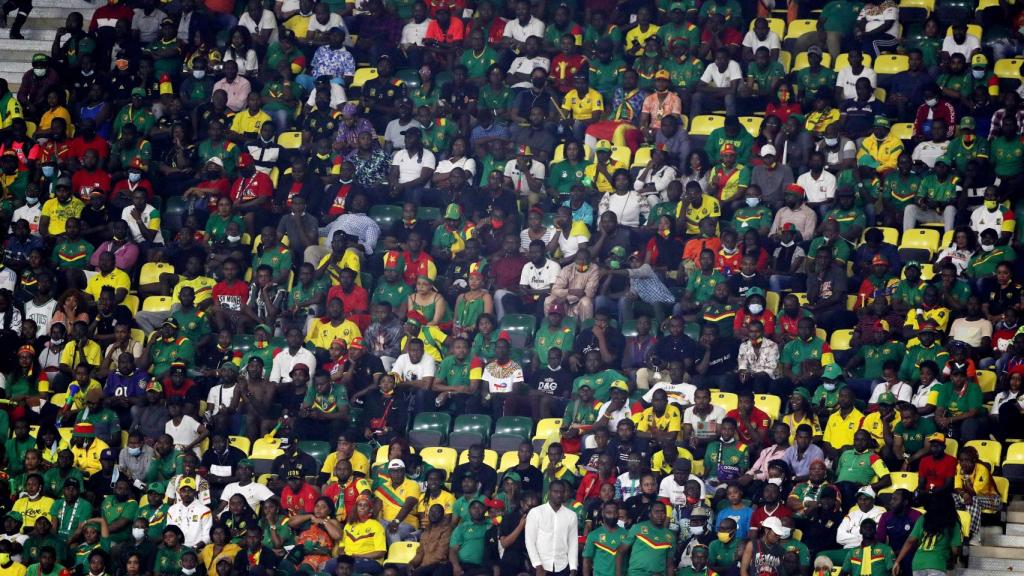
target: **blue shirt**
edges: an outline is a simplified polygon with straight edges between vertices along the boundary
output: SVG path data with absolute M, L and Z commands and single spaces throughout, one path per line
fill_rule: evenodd
M 715 528 L 717 533 L 723 520 L 727 518 L 731 518 L 735 520 L 737 527 L 736 535 L 747 535 L 750 528 L 750 522 L 753 510 L 749 505 L 739 509 L 734 509 L 727 505 L 727 506 L 718 512 L 716 519 Z
M 312 75 L 314 78 L 325 75 L 335 78 L 340 78 L 344 76 L 353 76 L 355 71 L 355 64 L 353 56 L 344 48 L 335 50 L 326 45 L 318 48 L 314 54 L 311 67 Z

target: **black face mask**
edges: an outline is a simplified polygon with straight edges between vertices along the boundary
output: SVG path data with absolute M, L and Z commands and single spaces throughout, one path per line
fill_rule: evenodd
M 530 81 L 533 87 L 539 90 L 544 88 L 546 85 L 546 79 L 537 78 Z

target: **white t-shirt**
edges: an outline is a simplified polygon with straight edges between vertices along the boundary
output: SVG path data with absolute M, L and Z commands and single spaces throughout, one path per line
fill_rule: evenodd
M 183 415 L 180 425 L 175 425 L 172 419 L 168 420 L 165 426 L 165 433 L 171 436 L 173 440 L 173 444 L 179 449 L 194 442 L 199 436 L 198 431 L 201 425 L 198 421 L 188 415 Z M 198 446 L 193 449 L 197 456 L 201 456 L 200 450 Z
M 521 366 L 517 362 L 509 360 L 506 364 L 502 365 L 496 359 L 486 364 L 482 372 L 482 380 L 486 385 L 488 391 L 492 394 L 506 394 L 514 392 L 514 384 L 525 381 Z
M 836 177 L 826 170 L 822 170 L 821 174 L 818 179 L 814 179 L 810 171 L 799 176 L 796 183 L 804 189 L 806 193 L 806 199 L 808 203 L 818 203 L 833 199 L 835 195 L 837 184 Z
M 336 13 L 329 13 L 328 22 L 321 24 L 314 15 L 309 21 L 308 28 L 308 32 L 325 32 L 335 27 L 339 27 L 343 29 L 347 32 L 347 29 L 341 15 Z
M 250 15 L 248 11 L 244 12 L 238 21 L 238 25 L 246 28 L 252 35 L 256 35 L 266 30 L 270 30 L 269 42 L 273 43 L 278 41 L 278 32 L 277 21 L 273 11 L 265 8 L 260 16 L 259 22 L 256 22 Z M 312 26 L 312 22 L 310 22 L 310 29 Z
M 980 41 L 975 37 L 969 34 L 965 34 L 965 39 L 963 44 L 957 44 L 952 34 L 944 38 L 941 49 L 942 52 L 947 52 L 951 57 L 954 53 L 963 55 L 968 65 L 970 65 L 971 55 L 976 51 L 980 49 Z
M 857 97 L 856 90 L 856 83 L 861 78 L 867 78 L 870 82 L 873 88 L 877 86 L 877 77 L 873 69 L 865 66 L 859 75 L 854 73 L 852 67 L 848 66 L 837 72 L 836 86 L 843 89 L 843 99 L 854 99 Z
M 21 220 L 28 221 L 30 233 L 39 236 L 39 222 L 41 215 L 41 203 L 38 203 L 34 206 L 24 205 L 18 208 L 13 212 L 12 223 Z
M 436 173 L 443 174 L 447 174 L 456 168 L 460 168 L 466 172 L 471 176 L 475 176 L 476 172 L 476 163 L 474 159 L 465 156 L 454 162 L 450 159 L 446 159 L 439 162 L 435 171 Z
M 145 236 L 141 233 L 139 224 L 132 215 L 134 208 L 133 204 L 124 208 L 121 214 L 121 219 L 125 221 L 128 226 L 133 239 L 137 243 L 147 242 Z M 142 225 L 148 228 L 149 224 L 154 218 L 159 219 L 160 217 L 159 212 L 151 205 L 147 204 L 142 211 Z M 165 243 L 161 232 L 158 228 L 152 242 L 156 245 Z
M 897 398 L 897 402 L 910 402 L 913 395 L 913 390 L 911 386 L 906 383 L 901 381 L 887 390 Z M 883 393 L 887 391 L 886 384 L 883 382 L 876 385 L 873 389 L 868 404 L 877 404 L 879 396 Z
M 432 171 L 436 166 L 436 162 L 434 154 L 430 151 L 425 149 L 418 155 L 412 155 L 407 151 L 403 149 L 394 153 L 392 160 L 392 165 L 397 166 L 399 170 L 399 183 L 404 184 L 415 180 L 421 177 L 423 168 L 430 168 Z
M 347 95 L 343 86 L 338 83 L 330 82 L 330 108 L 335 109 L 346 102 L 347 102 Z M 316 100 L 317 88 L 311 91 L 306 103 L 308 106 L 313 107 L 316 105 Z
M 36 322 L 38 334 L 49 334 L 50 324 L 52 317 L 56 310 L 58 302 L 54 299 L 52 299 L 41 305 L 36 305 L 33 300 L 27 301 L 24 305 L 25 317 L 31 319 Z
M 922 386 L 918 388 L 911 399 L 911 403 L 916 407 L 920 409 L 929 405 L 929 397 L 933 391 L 936 392 L 941 384 L 938 380 L 935 380 L 927 386 Z
M 632 413 L 628 401 L 621 409 L 612 411 L 611 409 L 612 403 L 610 402 L 605 402 L 600 408 L 598 414 L 598 421 L 607 414 L 608 416 L 608 426 L 610 431 L 616 430 L 618 423 L 625 419 L 630 419 Z
M 529 185 L 525 174 L 520 171 L 518 167 L 517 159 L 514 158 L 508 161 L 504 167 L 503 174 L 512 180 L 512 185 L 516 192 L 529 189 Z M 546 176 L 546 168 L 544 164 L 536 160 L 531 160 L 529 172 L 535 178 L 544 181 Z M 541 191 L 544 189 L 542 185 Z
M 725 70 L 722 72 L 714 62 L 708 65 L 701 77 L 701 81 L 711 86 L 719 88 L 726 88 L 730 87 L 733 81 L 742 80 L 742 71 L 739 64 L 735 60 L 730 60 Z
M 546 290 L 552 287 L 561 268 L 558 263 L 550 259 L 546 259 L 544 265 L 538 268 L 532 261 L 527 263 L 523 268 L 520 279 L 520 285 L 526 285 L 535 290 Z
M 667 498 L 673 506 L 679 506 L 686 505 L 686 497 L 684 491 L 685 483 L 681 485 L 676 482 L 673 474 L 670 474 L 661 481 L 659 489 L 659 498 Z M 694 480 L 700 485 L 700 499 L 705 498 L 705 485 L 702 479 L 691 473 L 687 481 Z
M 411 381 L 434 376 L 436 368 L 434 358 L 428 354 L 424 353 L 420 361 L 417 364 L 412 362 L 408 353 L 402 353 L 396 360 L 392 367 L 391 371 L 399 374 L 403 381 Z
M 524 255 L 528 253 L 529 247 L 532 241 L 526 228 L 520 232 L 520 252 L 524 254 Z M 541 240 L 546 245 L 554 236 L 557 230 L 554 226 L 548 226 L 542 236 Z
M 694 437 L 706 439 L 717 436 L 717 427 L 726 416 L 726 411 L 719 406 L 712 404 L 710 413 L 705 417 L 702 418 L 694 412 L 695 407 L 691 406 L 684 411 L 683 418 L 683 424 L 689 424 L 693 431 Z
M 233 401 L 235 396 L 238 392 L 238 388 L 237 384 L 230 388 L 226 388 L 222 385 L 218 384 L 210 389 L 207 400 L 207 407 L 214 415 L 218 414 L 221 410 L 230 406 Z
M 587 231 L 586 226 L 581 223 L 574 223 L 568 235 L 559 234 L 558 240 L 559 250 L 564 258 L 571 258 L 577 253 L 580 245 L 589 243 L 590 236 L 583 232 Z
M 971 230 L 980 235 L 983 230 L 988 229 L 992 229 L 1001 232 L 1004 219 L 1004 215 L 1003 211 L 998 209 L 993 213 L 983 206 L 979 206 L 971 212 L 970 223 Z
M 652 403 L 654 394 L 658 390 L 665 390 L 669 402 L 682 406 L 690 406 L 695 403 L 694 396 L 697 389 L 695 385 L 685 383 L 677 384 L 673 384 L 665 382 L 657 383 L 643 395 L 643 400 L 648 403 Z
M 759 48 L 764 47 L 770 50 L 781 50 L 781 43 L 777 34 L 773 31 L 769 30 L 767 35 L 764 40 L 759 39 L 753 30 L 749 30 L 745 35 L 742 41 L 742 46 L 756 52 Z
M 404 132 L 411 127 L 422 128 L 422 124 L 413 118 L 406 124 L 402 124 L 400 119 L 396 118 L 387 124 L 384 135 L 385 141 L 389 143 L 394 150 L 401 150 L 405 148 L 405 143 Z
M 314 372 L 317 365 L 316 357 L 307 349 L 301 346 L 295 355 L 292 355 L 286 346 L 273 359 L 270 381 L 276 383 L 291 381 L 291 372 L 296 365 L 303 364 L 309 369 L 310 373 Z
M 511 38 L 519 42 L 524 42 L 531 36 L 536 36 L 543 39 L 546 27 L 543 21 L 531 15 L 529 22 L 524 26 L 519 22 L 518 18 L 514 18 L 505 23 L 503 35 L 505 37 Z
M 403 27 L 401 35 L 400 44 L 407 45 L 412 45 L 423 46 L 423 42 L 429 25 L 432 20 L 427 18 L 421 23 L 416 23 L 413 19 Z
M 975 321 L 971 321 L 962 317 L 957 319 L 952 323 L 949 334 L 950 338 L 964 342 L 973 347 L 979 347 L 983 338 L 992 336 L 992 323 L 987 319 L 982 317 Z
M 231 497 L 240 493 L 254 510 L 258 510 L 261 503 L 274 495 L 274 492 L 265 485 L 252 480 L 248 485 L 242 486 L 237 482 L 229 484 L 225 487 L 221 495 L 221 500 L 225 502 L 229 502 Z
M 0 289 L 5 289 L 12 292 L 14 292 L 17 281 L 17 273 L 11 268 L 5 266 L 0 269 Z
M 529 58 L 525 56 L 519 56 L 513 60 L 508 70 L 509 75 L 519 73 L 526 74 L 527 76 L 531 75 L 533 70 L 537 68 L 542 68 L 548 72 L 550 65 L 550 61 L 547 57 L 540 56 Z M 528 80 L 512 85 L 512 88 L 521 88 L 528 89 L 532 86 L 531 81 Z
M 935 161 L 945 155 L 949 145 L 949 141 L 936 142 L 929 140 L 917 143 L 912 153 L 912 160 L 915 162 L 920 161 L 930 168 L 934 168 Z

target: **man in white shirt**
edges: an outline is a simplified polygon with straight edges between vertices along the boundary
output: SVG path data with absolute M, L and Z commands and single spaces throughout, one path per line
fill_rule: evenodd
M 515 58 L 508 69 L 509 81 L 516 82 L 510 86 L 514 88 L 529 89 L 533 86 L 531 77 L 534 69 L 539 68 L 549 72 L 550 60 L 540 53 L 540 38 L 532 35 L 526 41 L 522 55 Z
M 742 40 L 743 54 L 743 60 L 748 63 L 752 61 L 754 54 L 759 48 L 763 47 L 769 50 L 770 60 L 776 60 L 781 50 L 781 42 L 778 35 L 770 29 L 767 19 L 763 18 L 758 18 L 754 21 L 752 29 L 747 32 Z
M 524 49 L 527 38 L 532 36 L 543 38 L 546 28 L 545 23 L 531 14 L 531 4 L 526 0 L 517 0 L 515 9 L 516 18 L 507 22 L 504 28 L 502 43 L 517 53 Z
M 304 337 L 301 331 L 297 328 L 290 328 L 286 334 L 287 347 L 279 352 L 274 358 L 270 378 L 271 383 L 279 384 L 286 381 L 290 381 L 292 372 L 297 365 L 304 365 L 308 372 L 310 368 L 318 365 L 316 359 L 310 350 L 303 347 Z
M 26 204 L 18 208 L 13 212 L 12 223 L 22 220 L 26 221 L 29 226 L 29 233 L 39 237 L 39 222 L 41 215 L 41 203 L 38 196 L 39 193 L 37 187 L 28 187 L 25 192 L 26 196 Z M 13 225 L 11 230 L 13 233 Z
M 817 210 L 821 216 L 834 199 L 837 186 L 837 181 L 834 175 L 824 169 L 825 162 L 824 155 L 819 152 L 813 152 L 808 159 L 808 171 L 798 177 L 796 184 L 804 189 L 807 203 L 811 208 Z
M 412 13 L 412 20 L 403 27 L 400 39 L 400 49 L 407 53 L 411 50 L 415 51 L 423 46 L 426 33 L 431 21 L 427 16 L 427 12 L 425 6 L 421 3 L 414 3 Z
M 413 105 L 411 100 L 406 98 L 398 101 L 398 117 L 390 121 L 387 125 L 385 129 L 384 135 L 386 150 L 400 150 L 405 148 L 405 131 L 410 128 L 422 128 L 422 124 L 412 115 Z
M 983 230 L 990 229 L 999 231 L 1001 237 L 1007 240 L 1011 237 L 1015 230 L 1015 214 L 1011 209 L 1005 208 L 1001 205 L 994 187 L 989 187 L 985 189 L 983 205 L 977 207 L 971 212 L 970 221 L 970 229 L 980 236 Z
M 707 104 L 724 103 L 727 117 L 736 115 L 736 92 L 742 80 L 743 76 L 739 63 L 730 59 L 728 50 L 720 47 L 716 52 L 714 61 L 707 66 L 698 83 L 697 90 L 692 99 L 692 116 L 701 114 Z
M 921 141 L 914 148 L 912 155 L 912 159 L 915 163 L 920 162 L 924 164 L 930 169 L 934 168 L 936 160 L 945 155 L 948 149 L 949 143 L 947 136 L 947 129 L 945 120 L 936 118 L 930 121 L 932 125 L 930 132 L 933 137 L 929 140 Z
M 226 485 L 221 495 L 218 511 L 226 507 L 233 495 L 238 494 L 243 496 L 253 510 L 258 511 L 262 503 L 269 498 L 274 496 L 274 492 L 265 485 L 253 481 L 253 463 L 248 459 L 241 459 L 237 465 L 236 477 L 238 481 Z
M 391 169 L 389 176 L 389 184 L 392 188 L 401 191 L 404 201 L 411 202 L 419 204 L 422 195 L 436 167 L 436 159 L 433 153 L 422 146 L 422 129 L 417 127 L 407 129 L 404 133 L 405 143 L 404 149 L 398 151 L 392 156 Z
M 848 54 L 848 59 L 850 65 L 838 71 L 836 79 L 836 90 L 840 97 L 839 101 L 857 98 L 856 85 L 857 81 L 861 78 L 867 78 L 870 82 L 872 88 L 877 87 L 877 77 L 873 69 L 864 65 L 862 52 L 858 49 L 851 49 Z
M 534 569 L 542 568 L 549 576 L 566 576 L 578 570 L 578 520 L 576 514 L 563 505 L 568 490 L 565 481 L 555 479 L 550 484 L 548 494 L 548 502 L 532 509 L 527 516 L 525 532 L 526 545 L 531 565 Z
M 548 296 L 561 267 L 557 262 L 546 257 L 544 241 L 536 240 L 530 243 L 528 254 L 530 260 L 523 268 L 521 273 L 520 284 L 521 291 L 524 296 L 533 296 L 533 301 L 539 304 Z
M 668 499 L 672 506 L 684 506 L 688 505 L 684 491 L 687 482 L 694 481 L 698 483 L 700 487 L 699 499 L 703 500 L 705 496 L 705 486 L 702 480 L 691 472 L 692 468 L 692 463 L 689 459 L 679 456 L 672 465 L 672 473 L 662 480 L 659 487 L 659 498 Z
M 392 367 L 392 372 L 398 374 L 400 378 L 399 384 L 403 384 L 423 389 L 429 388 L 435 376 L 436 364 L 432 356 L 424 353 L 423 342 L 417 338 L 409 340 L 405 352 L 398 357 Z
M 952 34 L 946 36 L 943 41 L 940 54 L 947 59 L 954 54 L 959 54 L 963 55 L 966 61 L 971 62 L 972 56 L 981 50 L 980 42 L 978 38 L 967 33 L 968 29 L 968 25 L 966 21 L 957 21 L 952 26 Z
M 530 205 L 536 204 L 540 199 L 540 195 L 544 189 L 544 183 L 546 176 L 546 167 L 542 162 L 535 160 L 531 148 L 527 145 L 523 145 L 518 148 L 517 157 L 506 162 L 503 170 L 505 186 L 513 189 L 518 197 L 526 194 L 530 200 Z
M 167 526 L 178 526 L 184 535 L 183 545 L 193 548 L 200 548 L 207 542 L 212 524 L 212 514 L 209 508 L 205 506 L 196 499 L 196 483 L 194 478 L 186 477 L 179 480 L 178 489 L 181 500 L 172 505 L 167 512 Z

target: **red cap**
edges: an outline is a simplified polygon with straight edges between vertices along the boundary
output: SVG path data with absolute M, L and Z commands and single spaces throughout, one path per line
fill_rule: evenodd
M 498 340 L 504 340 L 507 342 L 511 343 L 511 337 L 507 330 L 503 330 L 499 333 Z
M 238 162 L 238 166 L 242 168 L 248 167 L 252 165 L 254 161 L 253 157 L 247 152 L 243 152 L 239 157 Z
M 796 184 L 790 184 L 785 188 L 786 193 L 792 193 L 800 196 L 804 196 L 805 192 L 804 188 Z

